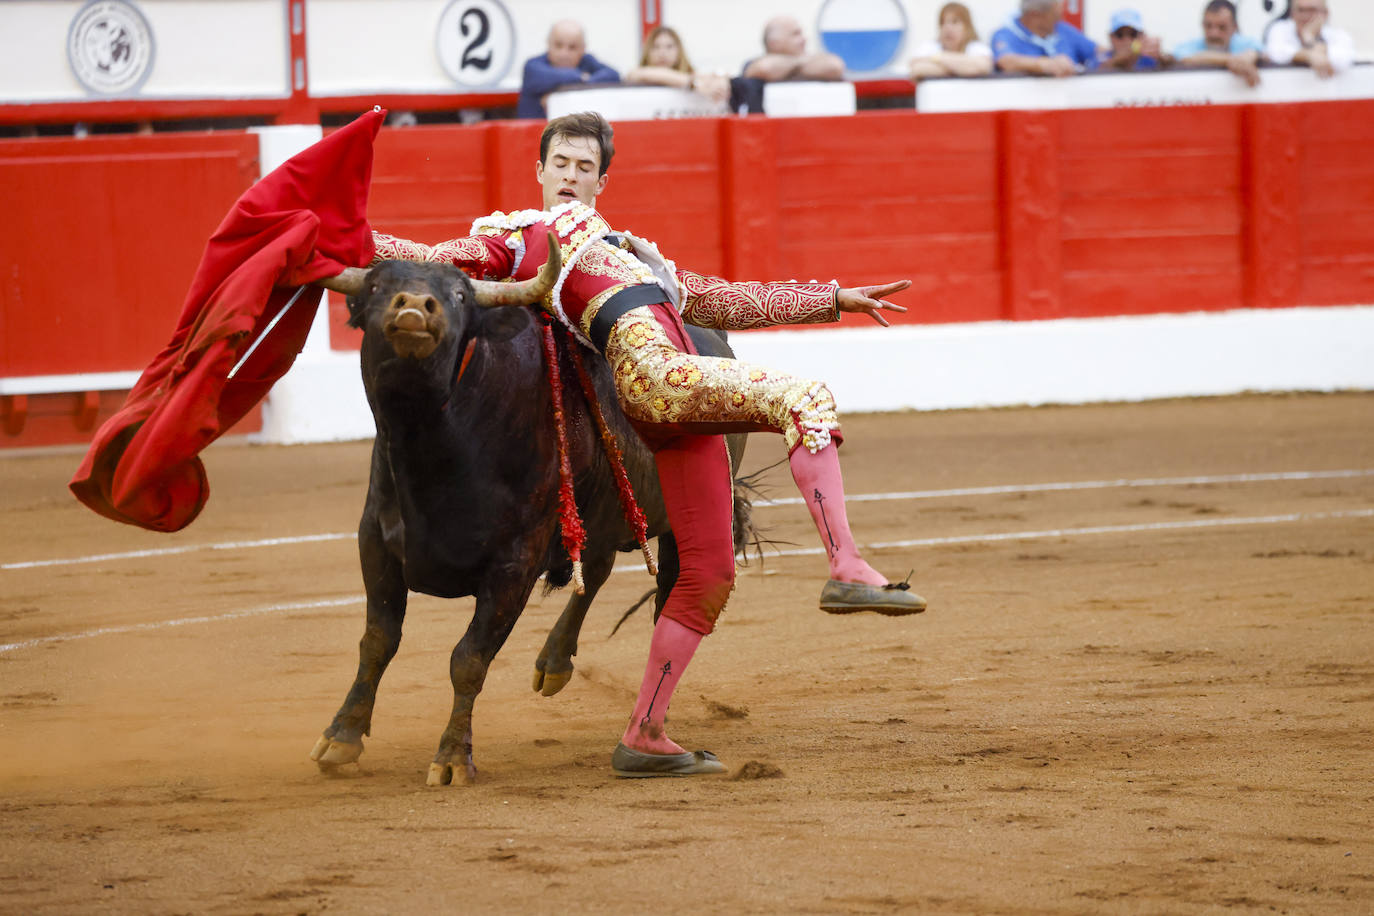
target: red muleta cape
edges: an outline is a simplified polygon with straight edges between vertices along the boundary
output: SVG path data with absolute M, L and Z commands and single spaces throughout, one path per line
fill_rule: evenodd
M 120 410 L 101 426 L 69 486 L 80 502 L 108 518 L 158 531 L 178 531 L 197 517 L 208 497 L 208 478 L 198 453 L 258 403 L 290 367 L 304 343 L 316 310 L 302 301 L 291 308 L 230 379 L 229 373 L 300 286 L 370 262 L 374 250 L 366 213 L 375 137 L 386 113 L 375 109 L 291 158 L 245 192 L 209 240 L 170 342 L 144 371 Z

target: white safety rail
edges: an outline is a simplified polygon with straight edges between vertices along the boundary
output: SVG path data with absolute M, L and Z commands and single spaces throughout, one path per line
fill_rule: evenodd
M 718 103 L 699 93 L 673 88 L 649 86 L 618 86 L 581 89 L 560 90 L 549 94 L 544 105 L 550 119 L 581 111 L 596 111 L 611 122 L 676 118 L 721 116 L 728 113 L 726 103 Z
M 916 89 L 916 109 L 922 112 L 951 112 L 1222 105 L 1344 100 L 1374 98 L 1374 65 L 1361 65 L 1323 80 L 1308 68 L 1263 68 L 1259 86 L 1249 87 L 1240 77 L 1223 70 L 1185 70 L 1133 73 L 1092 73 L 1060 79 L 1022 76 L 923 80 Z
M 809 117 L 854 115 L 857 110 L 857 100 L 854 84 L 847 82 L 817 82 L 802 81 L 766 84 L 763 91 L 763 108 L 766 115 L 773 117 Z

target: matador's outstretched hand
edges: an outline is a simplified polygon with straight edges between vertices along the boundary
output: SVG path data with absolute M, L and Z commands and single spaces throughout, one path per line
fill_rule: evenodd
M 911 280 L 901 280 L 883 284 L 851 288 L 840 288 L 837 293 L 837 309 L 842 312 L 861 312 L 866 313 L 882 326 L 889 327 L 889 323 L 881 313 L 882 310 L 898 312 L 907 312 L 906 307 L 884 301 L 884 297 L 908 288 L 911 284 Z

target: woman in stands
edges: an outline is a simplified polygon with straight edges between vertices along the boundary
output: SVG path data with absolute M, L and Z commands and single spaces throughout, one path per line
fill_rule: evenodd
M 657 85 L 697 92 L 723 104 L 730 94 L 729 80 L 723 75 L 698 73 L 693 69 L 679 35 L 673 28 L 658 25 L 649 32 L 644 42 L 639 65 L 624 76 L 623 81 L 628 84 Z
M 991 48 L 980 40 L 969 10 L 963 3 L 949 2 L 941 8 L 938 18 L 938 40 L 928 41 L 918 47 L 909 64 L 911 79 L 916 80 L 933 77 L 965 77 L 986 75 L 993 70 L 993 58 Z

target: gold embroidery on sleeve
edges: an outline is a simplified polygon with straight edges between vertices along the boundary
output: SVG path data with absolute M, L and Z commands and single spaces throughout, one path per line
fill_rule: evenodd
M 824 323 L 836 320 L 835 287 L 829 284 L 770 283 L 749 282 L 734 283 L 680 269 L 677 275 L 685 293 L 684 320 L 697 325 L 727 330 L 740 330 L 786 324 Z

